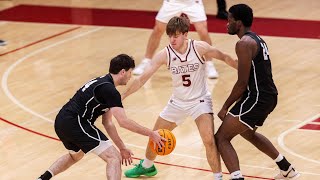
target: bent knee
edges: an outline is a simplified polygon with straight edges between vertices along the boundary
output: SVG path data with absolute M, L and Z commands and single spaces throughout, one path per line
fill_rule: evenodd
M 80 150 L 79 152 L 75 153 L 71 153 L 69 152 L 70 157 L 71 157 L 74 162 L 78 162 L 80 160 L 84 157 L 84 153 Z
M 216 145 L 215 140 L 213 136 L 209 137 L 210 136 L 203 138 L 203 144 L 207 147 L 211 147 Z
M 217 145 L 224 141 L 226 141 L 230 139 L 226 138 L 226 136 L 221 133 L 217 132 L 219 133 L 216 133 L 214 137 L 215 137 L 215 140 Z
M 167 26 L 163 26 L 159 24 L 156 24 L 156 26 L 154 28 L 153 34 L 154 33 L 161 35 L 165 32 L 165 27 Z
M 110 164 L 110 163 L 113 164 L 121 164 L 121 156 L 119 155 L 114 155 L 116 156 L 111 156 L 107 158 L 107 163 Z

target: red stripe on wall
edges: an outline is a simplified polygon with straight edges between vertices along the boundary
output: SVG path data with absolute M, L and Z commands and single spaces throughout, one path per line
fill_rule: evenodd
M 153 28 L 155 17 L 157 12 L 149 11 L 118 10 L 112 9 L 77 8 L 64 7 L 46 6 L 23 5 L 19 5 L 0 12 L 0 20 L 29 22 L 50 23 L 75 24 L 82 25 L 116 26 L 138 28 Z M 255 18 L 252 29 L 254 31 L 261 35 L 304 38 L 313 38 L 320 39 L 320 21 L 297 20 L 287 19 L 263 18 Z M 208 28 L 210 32 L 222 33 L 226 33 L 226 25 L 227 21 L 218 19 L 213 15 L 208 15 Z
M 320 130 L 320 124 L 307 124 L 301 127 L 300 128 L 300 129 L 315 130 Z

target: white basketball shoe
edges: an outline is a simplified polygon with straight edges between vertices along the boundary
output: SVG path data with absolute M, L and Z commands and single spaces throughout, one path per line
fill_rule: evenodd
M 287 171 L 284 171 L 280 170 L 279 174 L 275 176 L 275 180 L 281 180 L 288 179 L 292 180 L 290 179 L 295 179 L 299 177 L 300 177 L 300 173 L 297 171 L 295 169 L 291 164 L 289 168 Z
M 147 65 L 149 64 L 150 60 L 146 59 L 143 59 L 141 63 L 132 71 L 134 75 L 141 75 L 144 71 Z
M 213 63 L 214 62 L 208 61 L 206 61 L 206 65 L 207 77 L 210 79 L 215 79 L 219 77 L 219 75 L 215 68 L 215 67 Z

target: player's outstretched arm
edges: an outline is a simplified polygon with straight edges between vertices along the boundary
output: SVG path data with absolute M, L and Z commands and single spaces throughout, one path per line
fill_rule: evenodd
M 196 46 L 198 51 L 201 55 L 205 55 L 207 57 L 213 58 L 224 61 L 227 64 L 232 67 L 236 69 L 238 68 L 238 60 L 233 58 L 229 55 L 212 46 L 207 43 L 203 41 L 196 41 Z
M 121 127 L 129 130 L 136 133 L 147 136 L 160 147 L 164 146 L 164 143 L 161 141 L 166 141 L 165 138 L 161 137 L 157 131 L 153 131 L 145 127 L 140 125 L 134 121 L 130 119 L 128 119 L 123 108 L 119 107 L 114 107 L 110 109 L 111 112 L 118 122 L 120 126 Z
M 166 64 L 166 58 L 167 56 L 165 51 L 163 48 L 163 50 L 156 54 L 152 60 L 150 62 L 145 69 L 144 73 L 140 76 L 139 77 L 134 79 L 134 80 L 129 86 L 124 93 L 123 92 L 121 96 L 123 101 L 125 98 L 135 92 L 143 86 L 150 78 L 159 68 L 161 65 Z

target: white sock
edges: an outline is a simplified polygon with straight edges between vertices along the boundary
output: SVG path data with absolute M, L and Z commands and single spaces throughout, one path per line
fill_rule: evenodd
M 49 169 L 47 170 L 50 174 L 51 172 L 52 178 L 54 176 L 53 172 Z
M 143 62 L 147 62 L 148 63 L 152 60 L 149 58 L 145 58 L 141 61 Z
M 231 173 L 231 179 L 243 178 L 242 173 L 241 174 L 240 170 L 236 171 Z
M 279 154 L 277 158 L 273 160 L 276 162 L 281 162 L 279 161 L 283 160 L 284 156 L 280 154 Z
M 214 180 L 222 180 L 223 174 L 222 176 L 222 172 L 218 172 L 220 173 L 213 173 L 214 175 Z
M 142 164 L 142 165 L 144 168 L 148 168 L 152 167 L 152 166 L 154 163 L 154 161 L 150 160 L 146 158 L 145 158 Z

